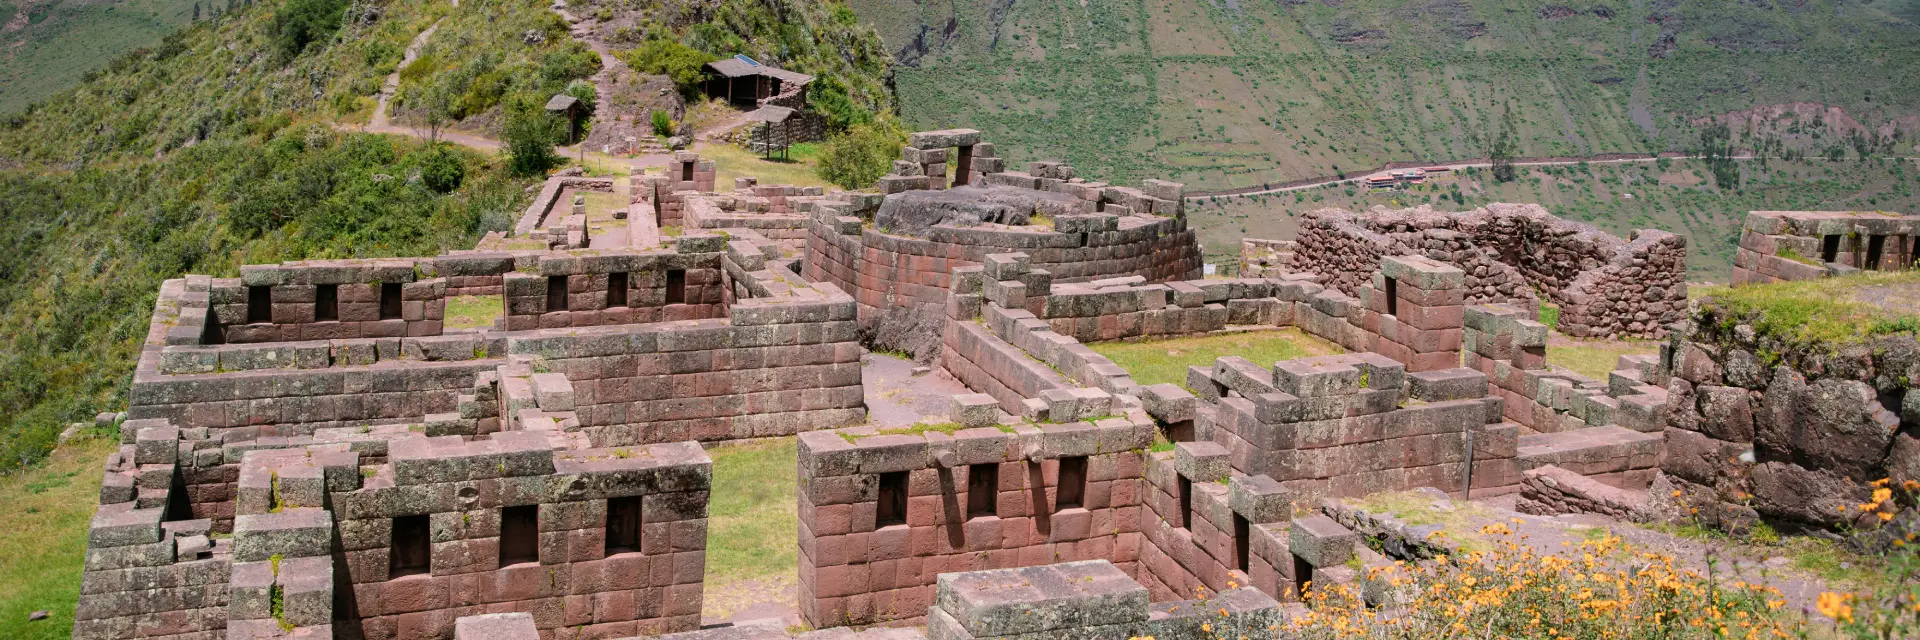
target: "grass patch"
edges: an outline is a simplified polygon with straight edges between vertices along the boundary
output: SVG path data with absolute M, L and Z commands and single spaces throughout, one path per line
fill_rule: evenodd
M 492 327 L 495 320 L 502 317 L 505 308 L 501 295 L 481 295 L 479 296 L 454 296 L 447 299 L 444 315 L 444 330 L 462 329 L 482 329 Z
M 1556 305 L 1543 302 L 1539 304 L 1538 313 L 1538 321 L 1551 329 L 1557 328 L 1557 323 L 1560 316 L 1560 308 Z
M 1478 535 L 1479 522 L 1498 521 L 1486 508 L 1471 503 L 1453 502 L 1453 509 L 1443 509 L 1434 504 L 1435 499 L 1425 494 L 1410 491 L 1376 493 L 1350 502 L 1367 511 L 1388 514 L 1410 525 L 1438 525 L 1444 528 L 1448 537 L 1463 551 L 1489 551 L 1492 547 Z
M 1617 340 L 1581 340 L 1564 338 L 1551 341 L 1546 351 L 1547 363 L 1565 368 L 1599 381 L 1606 381 L 1610 372 L 1616 369 L 1619 357 L 1625 355 L 1657 353 L 1659 344 L 1651 341 Z
M 1729 333 L 1735 324 L 1749 323 L 1760 335 L 1774 337 L 1792 344 L 1838 344 L 1855 342 L 1878 335 L 1920 332 L 1920 316 L 1911 307 L 1886 299 L 1910 297 L 1920 288 L 1920 272 L 1867 272 L 1825 279 L 1776 283 L 1761 286 L 1713 287 L 1701 294 L 1703 306 L 1718 312 L 1722 329 Z
M 1142 385 L 1165 383 L 1185 385 L 1187 366 L 1211 366 L 1218 357 L 1233 355 L 1245 357 L 1256 363 L 1269 364 L 1275 361 L 1337 353 L 1341 351 L 1336 345 L 1308 335 L 1295 328 L 1225 333 L 1205 336 L 1131 342 L 1107 342 L 1088 345 L 1097 353 L 1108 358 L 1129 372 L 1135 381 Z
M 773 440 L 715 447 L 708 451 L 713 461 L 713 488 L 711 495 L 706 580 L 710 588 L 741 580 L 793 581 L 797 575 L 796 438 L 788 437 Z
M 878 435 L 909 435 L 920 436 L 930 432 L 935 432 L 950 435 L 968 427 L 954 422 L 941 422 L 935 423 L 921 422 L 907 427 L 884 429 L 877 431 Z
M 812 145 L 795 145 L 790 151 L 790 160 L 768 160 L 741 147 L 717 144 L 700 147 L 698 151 L 702 158 L 716 161 L 716 190 L 723 192 L 731 191 L 737 177 L 755 177 L 761 185 L 821 186 L 838 189 L 816 175 L 818 149 Z
M 68 443 L 40 465 L 24 473 L 0 478 L 0 518 L 8 524 L 0 530 L 0 637 L 19 639 L 67 638 L 72 631 L 89 525 L 97 504 L 103 458 L 117 446 L 113 438 L 91 437 Z M 27 623 L 29 613 L 40 610 L 51 611 L 50 619 Z

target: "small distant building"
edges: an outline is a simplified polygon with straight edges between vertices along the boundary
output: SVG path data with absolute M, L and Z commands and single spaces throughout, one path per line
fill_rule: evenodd
M 582 114 L 581 104 L 577 98 L 562 93 L 552 96 L 545 106 L 545 110 L 551 114 L 565 118 L 568 124 L 566 143 L 571 144 L 577 139 L 579 126 Z
M 804 87 L 812 82 L 813 76 L 764 65 L 745 55 L 736 55 L 731 58 L 717 60 L 704 65 L 710 76 L 705 85 L 705 92 L 712 97 L 725 100 L 733 106 L 748 109 L 758 108 L 768 101 L 777 101 L 780 106 L 801 110 L 805 109 L 805 96 Z

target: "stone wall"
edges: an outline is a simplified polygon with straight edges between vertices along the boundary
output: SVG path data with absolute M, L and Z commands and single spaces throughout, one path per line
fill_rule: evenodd
M 550 254 L 519 259 L 516 270 L 503 275 L 506 330 L 514 331 L 704 319 L 724 316 L 720 280 L 723 237 L 715 235 L 684 235 L 676 239 L 675 248 L 644 251 L 622 250 L 599 250 L 578 255 Z M 621 273 L 626 283 L 620 306 L 610 306 L 610 274 Z M 567 292 L 563 309 L 549 308 L 556 276 L 564 276 Z
M 1848 344 L 1803 344 L 1755 330 L 1757 318 L 1732 314 L 1709 297 L 1698 305 L 1663 350 L 1662 373 L 1669 375 L 1664 481 L 1683 494 L 1680 504 L 1697 509 L 1702 520 L 1740 531 L 1758 518 L 1817 526 L 1833 526 L 1862 517 L 1856 506 L 1868 501 L 1868 482 L 1890 477 L 1895 485 L 1920 476 L 1920 397 L 1912 382 L 1920 377 L 1920 345 L 1908 333 L 1883 336 Z
M 803 618 L 815 627 L 920 619 L 933 602 L 936 574 L 1109 558 L 1130 573 L 1138 553 L 1139 498 L 1137 492 L 1141 453 L 1152 440 L 1153 422 L 1136 409 L 1126 415 L 1088 421 L 963 429 L 952 433 L 888 434 L 869 428 L 803 434 L 800 439 L 800 607 Z M 1062 458 L 1080 466 L 1080 497 L 1072 504 L 1060 503 Z M 981 469 L 990 469 L 995 481 L 991 499 L 972 496 Z M 899 499 L 905 513 L 881 512 L 887 499 Z
M 1468 212 L 1437 212 L 1428 207 L 1394 211 L 1378 207 L 1364 215 L 1331 208 L 1312 212 L 1302 221 L 1292 270 L 1325 275 L 1323 283 L 1351 294 L 1369 278 L 1381 256 L 1414 254 L 1455 265 L 1467 272 L 1465 300 L 1472 303 L 1497 302 L 1532 308 L 1534 291 L 1560 307 L 1559 331 L 1577 337 L 1660 336 L 1666 325 L 1683 316 L 1686 297 L 1685 239 L 1659 230 L 1637 230 L 1625 241 L 1587 225 L 1557 219 L 1537 205 L 1495 204 Z
M 701 610 L 710 461 L 696 444 L 682 443 L 615 449 L 581 447 L 552 430 L 515 429 L 472 440 L 457 436 L 430 436 L 403 429 L 335 443 L 305 438 L 224 443 L 202 430 L 138 420 L 126 422 L 121 450 L 109 456 L 100 509 L 93 522 L 74 637 L 88 639 L 151 637 L 334 637 L 411 638 L 451 637 L 458 617 L 503 611 L 527 611 L 539 630 L 571 629 L 600 638 L 697 629 Z M 223 470 L 235 479 L 221 503 L 233 511 L 224 528 L 214 519 L 192 519 L 174 476 L 182 465 Z
M 633 260 L 701 267 L 710 275 L 687 278 L 691 304 L 652 308 L 699 310 L 704 319 L 576 327 L 574 322 L 547 322 L 565 311 L 538 316 L 553 328 L 517 331 L 475 330 L 437 336 L 319 340 L 250 344 L 201 344 L 213 309 L 212 279 L 196 276 L 168 282 L 162 289 L 130 394 L 129 416 L 138 419 L 166 419 L 183 428 L 205 428 L 228 440 L 309 435 L 320 429 L 385 425 L 460 411 L 461 396 L 470 394 L 481 377 L 515 354 L 540 356 L 579 387 L 579 421 L 595 441 L 611 445 L 778 435 L 857 423 L 864 415 L 854 301 L 831 286 L 808 282 L 766 260 L 777 248 L 741 237 L 722 245 L 720 236 L 682 236 L 677 253 L 592 252 L 517 257 L 532 269 L 634 268 Z M 461 256 L 460 262 L 514 267 L 515 255 L 489 257 Z M 647 302 L 636 292 L 629 304 Z
M 1006 171 L 999 158 L 973 155 L 992 151 L 975 130 L 914 133 L 893 175 L 882 179 L 882 201 L 827 202 L 815 207 L 808 225 L 806 276 L 837 284 L 861 302 L 863 323 L 872 324 L 876 310 L 944 304 L 952 269 L 982 264 L 988 254 L 1023 252 L 1030 256 L 1033 267 L 1064 283 L 1136 275 L 1153 282 L 1200 278 L 1203 263 L 1197 243 L 1183 216 L 1182 184 L 1147 179 L 1139 189 L 1077 179 L 1071 167 L 1057 162 L 1032 162 L 1027 173 Z M 957 175 L 950 192 L 944 176 Z M 948 148 L 961 150 L 950 158 Z
M 1905 270 L 1915 268 L 1916 259 L 1920 259 L 1920 216 L 1906 216 L 1884 212 L 1794 211 L 1752 211 L 1743 225 L 1731 280 L 1735 286 L 1817 278 L 1866 270 Z
M 1246 278 L 1279 277 L 1292 272 L 1294 256 L 1297 246 L 1294 241 L 1247 238 L 1242 238 L 1238 276 Z

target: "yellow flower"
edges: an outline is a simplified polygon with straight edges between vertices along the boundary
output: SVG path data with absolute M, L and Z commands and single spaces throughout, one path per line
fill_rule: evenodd
M 1878 514 L 1881 521 L 1886 522 L 1892 520 L 1895 514 L 1888 512 L 1882 512 Z
M 1846 603 L 1849 599 L 1848 595 L 1832 592 L 1822 592 L 1816 601 L 1816 608 L 1820 613 L 1830 618 L 1843 622 L 1852 620 L 1852 607 Z
M 1875 503 L 1883 503 L 1892 497 L 1892 491 L 1888 488 L 1883 487 L 1874 490 L 1871 497 L 1871 501 Z

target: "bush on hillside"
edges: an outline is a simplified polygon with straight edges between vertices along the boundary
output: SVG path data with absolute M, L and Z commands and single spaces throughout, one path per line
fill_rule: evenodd
M 508 107 L 503 133 L 508 158 L 507 169 L 515 175 L 530 176 L 541 175 L 558 165 L 563 160 L 553 152 L 553 145 L 560 140 L 565 130 L 559 120 L 545 112 L 540 106 L 524 103 Z
M 324 41 L 332 37 L 342 24 L 348 3 L 344 0 L 290 0 L 276 11 L 269 28 L 276 52 L 282 62 L 290 60 L 302 54 L 312 43 Z
M 809 85 L 807 99 L 810 109 L 823 116 L 830 130 L 840 131 L 854 125 L 873 122 L 874 114 L 853 99 L 844 84 L 832 77 L 821 77 Z
M 421 182 L 433 191 L 444 194 L 456 190 L 465 178 L 465 165 L 460 156 L 442 143 L 420 153 L 418 168 Z
M 653 110 L 650 116 L 652 130 L 656 136 L 663 138 L 672 136 L 674 132 L 674 123 L 669 113 L 664 110 Z
M 829 138 L 823 145 L 817 171 L 821 178 L 847 189 L 861 189 L 871 186 L 891 169 L 893 160 L 898 156 L 901 145 L 905 143 L 905 136 L 896 129 L 884 123 L 868 123 L 855 125 Z
M 703 67 L 707 63 L 713 61 L 716 57 L 673 40 L 656 39 L 648 41 L 635 49 L 617 54 L 620 59 L 637 72 L 667 76 L 684 95 L 697 90 L 704 75 Z

